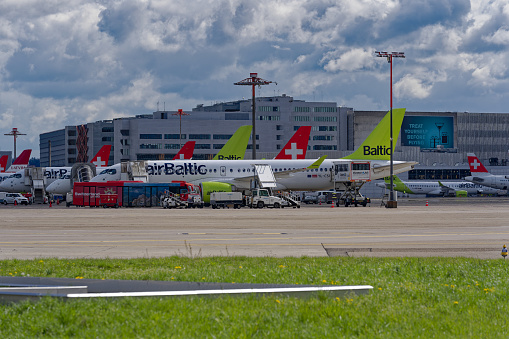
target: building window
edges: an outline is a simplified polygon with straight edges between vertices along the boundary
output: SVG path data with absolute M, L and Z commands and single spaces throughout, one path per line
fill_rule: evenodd
M 195 149 L 211 149 L 211 145 L 209 144 L 195 144 Z
M 282 140 L 282 135 L 276 135 L 276 140 Z
M 180 149 L 180 144 L 165 144 L 164 147 L 166 149 Z
M 330 141 L 334 140 L 334 137 L 333 136 L 321 135 L 316 135 L 318 136 L 313 136 L 313 140 L 319 140 Z
M 182 134 L 181 138 L 179 138 L 179 134 L 164 134 L 164 139 L 186 139 L 186 134 Z
M 300 112 L 309 113 L 310 111 L 310 107 L 294 107 L 294 112 Z
M 214 140 L 227 140 L 231 138 L 233 136 L 230 134 L 214 134 L 213 137 Z
M 160 143 L 156 143 L 158 144 L 140 144 L 140 149 L 162 149 L 162 144 Z
M 317 116 L 313 117 L 313 121 L 320 122 L 337 122 L 337 117 L 335 116 L 320 116 L 316 117 Z
M 337 150 L 337 145 L 314 145 L 313 148 L 313 150 Z
M 314 112 L 321 113 L 331 113 L 336 112 L 336 107 L 314 107 Z
M 124 129 L 120 131 L 122 136 L 128 136 L 130 135 L 130 131 L 128 130 L 124 130 Z
M 306 121 L 310 121 L 310 117 L 308 116 L 294 116 L 293 119 L 294 117 L 294 121 L 300 121 L 298 122 Z
M 225 144 L 214 144 L 213 147 L 213 149 L 222 149 Z
M 258 111 L 263 112 L 278 112 L 280 111 L 280 107 L 278 106 L 258 106 Z
M 102 132 L 114 132 L 114 127 L 103 127 L 102 130 Z
M 76 145 L 76 140 L 74 139 L 69 139 L 68 141 L 68 145 L 73 146 L 71 145 Z
M 162 134 L 140 134 L 140 139 L 162 139 Z
M 68 154 L 76 154 L 76 149 L 74 149 L 70 148 L 69 150 L 68 148 Z
M 113 141 L 113 137 L 102 137 L 102 141 L 104 142 L 107 141 L 105 142 L 109 142 Z
M 189 139 L 211 139 L 211 135 L 209 134 L 189 134 Z
M 259 120 L 266 121 L 278 121 L 280 120 L 280 116 L 259 116 Z
M 283 130 L 282 125 L 276 125 L 276 130 L 282 130 L 282 128 Z
M 76 136 L 76 130 L 68 130 L 68 136 Z

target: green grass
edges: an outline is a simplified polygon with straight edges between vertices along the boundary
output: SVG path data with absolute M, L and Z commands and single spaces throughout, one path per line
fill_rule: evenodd
M 217 282 L 334 285 L 368 284 L 374 287 L 371 294 L 340 299 L 322 293 L 312 298 L 301 299 L 293 297 L 220 297 L 136 298 L 65 301 L 47 298 L 35 303 L 26 302 L 0 306 L 0 337 L 5 338 L 50 337 L 129 337 L 246 338 L 259 337 L 293 338 L 380 337 L 390 338 L 469 337 L 481 338 L 496 337 L 509 333 L 509 323 L 506 308 L 509 295 L 508 270 L 509 261 L 462 258 L 269 258 L 225 257 L 188 258 L 175 256 L 164 258 L 119 260 L 115 259 L 85 260 L 69 260 L 49 259 L 0 261 L 0 276 L 15 276 L 65 277 L 69 278 L 195 281 Z

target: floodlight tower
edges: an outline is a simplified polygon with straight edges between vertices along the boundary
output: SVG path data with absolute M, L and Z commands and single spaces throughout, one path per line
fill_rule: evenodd
M 259 78 L 257 73 L 250 73 L 250 77 L 243 80 L 239 82 L 234 83 L 234 85 L 247 85 L 252 86 L 252 159 L 256 159 L 256 138 L 255 117 L 255 87 L 257 84 L 260 88 L 263 85 L 267 85 L 274 82 L 269 81 Z
M 179 138 L 180 150 L 182 147 L 181 140 L 182 134 L 181 127 L 182 127 L 181 123 L 181 119 L 183 115 L 191 115 L 182 111 L 184 110 L 180 109 L 178 109 L 177 113 L 173 113 L 172 115 L 178 115 L 180 120 L 180 131 Z
M 393 52 L 392 53 L 375 51 L 377 57 L 385 57 L 390 65 L 390 151 L 390 194 L 388 202 L 386 206 L 388 208 L 397 208 L 397 201 L 394 196 L 393 177 L 394 174 L 393 169 L 393 116 L 393 106 L 392 83 L 392 58 L 405 58 L 404 52 Z
M 20 133 L 17 128 L 13 128 L 11 132 L 3 135 L 12 136 L 14 137 L 14 155 L 13 159 L 16 159 L 17 155 L 16 150 L 16 140 L 18 136 L 22 135 L 26 135 L 27 134 Z

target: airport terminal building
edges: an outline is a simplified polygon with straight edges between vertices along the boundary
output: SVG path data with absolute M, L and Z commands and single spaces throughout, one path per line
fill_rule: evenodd
M 199 105 L 186 115 L 180 117 L 176 111 L 162 111 L 111 120 L 98 121 L 80 126 L 67 126 L 63 129 L 41 134 L 40 139 L 41 166 L 69 166 L 86 158 L 91 159 L 103 145 L 113 145 L 109 164 L 130 160 L 157 160 L 172 159 L 185 142 L 191 140 L 196 141 L 194 159 L 211 159 L 227 141 L 239 126 L 251 125 L 252 99 L 213 104 L 209 106 Z M 445 180 L 460 179 L 470 173 L 467 161 L 467 153 L 475 153 L 494 174 L 509 172 L 507 165 L 509 142 L 509 114 L 456 112 L 421 112 L 407 111 L 396 145 L 394 160 L 418 161 L 419 165 L 411 172 L 401 175 L 401 179 L 438 179 Z M 256 145 L 258 158 L 273 158 L 300 126 L 312 126 L 306 158 L 317 158 L 322 155 L 337 158 L 348 155 L 361 144 L 387 112 L 380 111 L 362 111 L 339 106 L 334 102 L 305 102 L 284 94 L 280 96 L 256 98 Z M 244 159 L 251 158 L 250 144 Z M 372 190 L 367 184 L 365 190 Z

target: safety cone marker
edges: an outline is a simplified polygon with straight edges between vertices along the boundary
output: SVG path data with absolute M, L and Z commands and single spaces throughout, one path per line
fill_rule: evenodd
M 331 208 L 334 208 L 334 201 L 331 205 Z
M 50 209 L 52 206 L 52 202 L 50 199 L 49 204 Z
M 426 200 L 426 206 L 428 206 L 428 200 Z
M 14 200 L 14 206 L 17 206 L 17 200 Z

